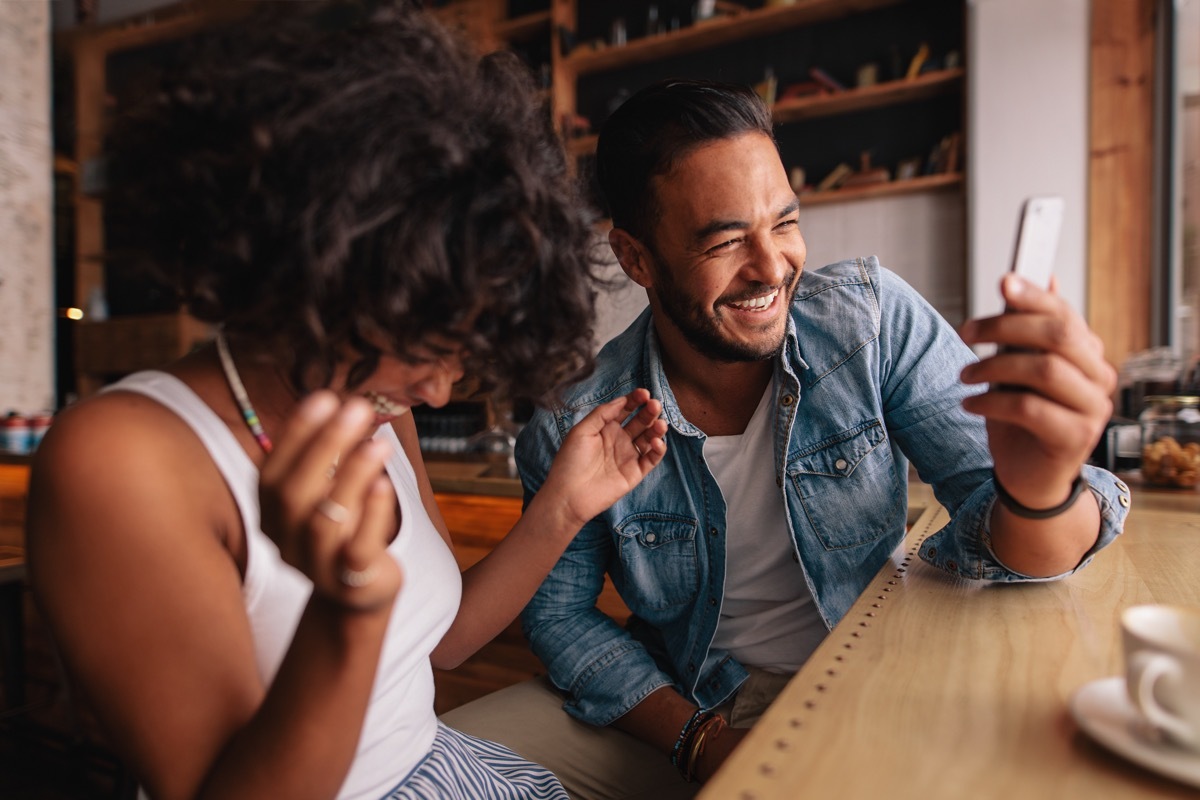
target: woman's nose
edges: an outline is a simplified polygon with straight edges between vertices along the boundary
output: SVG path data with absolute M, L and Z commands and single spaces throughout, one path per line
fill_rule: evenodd
M 460 360 L 456 359 L 439 359 L 433 366 L 429 374 L 420 381 L 415 388 L 415 394 L 426 404 L 432 407 L 439 408 L 445 405 L 451 398 L 454 384 L 463 378 L 464 372 Z

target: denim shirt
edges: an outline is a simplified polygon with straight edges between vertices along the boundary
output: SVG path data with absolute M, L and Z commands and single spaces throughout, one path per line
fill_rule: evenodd
M 803 273 L 792 303 L 784 347 L 774 369 L 774 470 L 797 559 L 826 626 L 837 624 L 906 535 L 908 460 L 950 513 L 952 521 L 925 541 L 919 555 L 930 564 L 964 578 L 998 581 L 1037 580 L 1005 568 L 990 551 L 989 518 L 995 495 L 984 421 L 962 410 L 960 401 L 973 390 L 959 381 L 960 370 L 975 357 L 945 320 L 911 288 L 872 258 L 847 261 Z M 748 673 L 729 653 L 710 647 L 721 611 L 726 568 L 726 504 L 702 454 L 705 435 L 682 416 L 665 375 L 649 310 L 602 349 L 594 375 L 569 389 L 557 408 L 539 411 L 518 438 L 516 455 L 527 502 L 541 485 L 567 431 L 596 406 L 642 386 L 662 401 L 668 427 L 666 457 L 637 487 L 581 530 L 521 615 L 523 629 L 554 683 L 567 694 L 566 711 L 588 723 L 605 726 L 667 684 L 701 707 L 715 707 L 735 692 Z M 1083 473 L 1100 507 L 1103 525 L 1097 542 L 1076 569 L 1120 534 L 1128 505 L 1127 488 L 1106 471 L 1086 466 Z M 624 629 L 594 606 L 607 572 L 633 615 Z

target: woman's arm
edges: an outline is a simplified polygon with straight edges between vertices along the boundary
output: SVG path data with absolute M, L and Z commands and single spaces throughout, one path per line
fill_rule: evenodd
M 280 796 L 334 798 L 353 759 L 391 604 L 369 604 L 353 610 L 340 598 L 316 591 L 303 613 L 288 653 L 269 692 L 258 675 L 237 560 L 228 547 L 242 538 L 234 502 L 208 453 L 184 423 L 153 401 L 125 392 L 98 397 L 62 414 L 39 449 L 33 469 L 28 527 L 31 582 L 74 683 L 90 704 L 113 745 L 153 798 Z M 361 480 L 365 525 L 389 515 L 392 500 Z M 377 467 L 357 455 L 342 464 L 361 473 Z
M 664 457 L 666 422 L 660 419 L 661 404 L 643 388 L 598 407 L 569 432 L 540 491 L 535 495 L 510 533 L 483 559 L 463 573 L 463 598 L 455 621 L 431 656 L 434 667 L 449 669 L 455 667 L 498 634 L 517 617 L 582 526 L 635 486 Z M 401 442 L 414 466 L 421 462 L 415 433 L 400 433 Z M 431 517 L 444 531 L 445 525 L 429 490 L 426 502 Z M 429 482 L 422 464 L 418 472 L 424 496 Z M 636 415 L 622 427 L 622 422 L 636 411 Z

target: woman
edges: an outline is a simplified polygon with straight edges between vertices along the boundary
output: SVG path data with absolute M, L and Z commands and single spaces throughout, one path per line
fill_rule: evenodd
M 29 537 L 31 582 L 75 684 L 150 797 L 565 797 L 553 776 L 507 750 L 446 729 L 433 715 L 431 665 L 450 669 L 513 620 L 581 525 L 637 483 L 665 454 L 660 406 L 641 388 L 614 400 L 569 433 L 551 476 L 509 536 L 484 561 L 460 576 L 420 456 L 410 407 L 444 404 L 464 372 L 499 392 L 537 396 L 589 368 L 591 303 L 587 222 L 567 180 L 564 162 L 520 67 L 506 60 L 478 60 L 416 11 L 289 5 L 280 15 L 255 17 L 194 42 L 153 99 L 113 136 L 111 202 L 137 212 L 124 238 L 171 277 L 194 315 L 221 324 L 218 341 L 159 372 L 137 374 L 62 413 L 35 458 L 30 499 Z

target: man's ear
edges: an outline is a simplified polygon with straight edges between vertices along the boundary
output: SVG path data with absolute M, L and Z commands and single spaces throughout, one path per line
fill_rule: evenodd
M 623 271 L 636 283 L 646 289 L 652 288 L 653 284 L 649 253 L 641 242 L 625 230 L 615 227 L 609 231 L 609 243 Z

